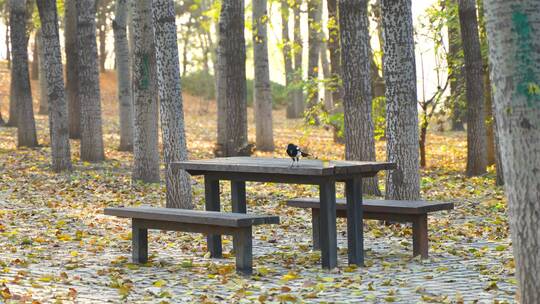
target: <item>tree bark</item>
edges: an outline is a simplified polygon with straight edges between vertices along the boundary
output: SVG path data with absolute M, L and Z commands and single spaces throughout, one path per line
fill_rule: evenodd
M 342 103 L 342 88 L 339 80 L 341 76 L 341 53 L 339 35 L 339 25 L 337 5 L 337 0 L 327 0 L 328 16 L 328 29 L 329 35 L 328 44 L 328 48 L 330 55 L 330 67 L 332 82 L 335 87 L 332 93 L 332 101 L 334 105 Z
M 343 63 L 342 77 L 343 81 L 343 97 L 345 132 L 345 156 L 347 160 L 376 161 L 374 135 L 374 126 L 371 114 L 372 106 L 372 95 L 370 65 L 370 42 L 367 0 L 339 0 L 339 19 L 342 63 Z M 363 179 L 363 192 L 372 195 L 381 195 L 376 177 Z
M 328 57 L 328 52 L 327 43 L 323 41 L 320 48 L 320 55 L 322 71 L 322 75 L 324 86 L 324 103 L 326 111 L 332 111 L 334 107 L 332 96 L 332 91 L 331 93 L 329 82 L 331 79 L 330 65 Z
M 252 6 L 253 18 L 253 29 L 254 61 L 254 107 L 256 130 L 256 144 L 257 150 L 264 151 L 274 151 L 272 110 L 272 100 L 270 79 L 269 70 L 268 49 L 267 28 L 267 23 L 269 19 L 267 8 L 267 0 L 253 0 Z
M 302 63 L 303 57 L 303 44 L 301 28 L 301 10 L 302 0 L 296 0 L 293 9 L 294 17 L 293 21 L 294 37 L 294 46 L 293 50 L 294 62 L 293 90 L 294 102 L 293 108 L 289 117 L 290 118 L 302 118 L 305 107 L 303 87 L 303 67 Z
M 449 17 L 447 21 L 448 38 L 449 42 L 447 61 L 448 61 L 449 71 L 452 75 L 450 83 L 450 111 L 451 131 L 461 131 L 465 130 L 463 124 L 465 105 L 463 98 L 465 86 L 464 78 L 463 57 L 461 54 L 462 45 L 461 40 L 460 28 L 458 20 L 457 0 L 447 0 L 445 4 L 445 8 Z
M 129 54 L 129 48 L 127 32 L 127 20 L 130 0 L 116 0 L 116 7 L 115 18 L 113 22 L 113 27 L 115 42 L 115 53 L 117 72 L 119 108 L 120 134 L 120 140 L 119 151 L 133 151 L 133 110 L 132 101 L 131 78 L 131 74 Z
M 77 0 L 65 0 L 64 8 L 65 10 L 64 14 L 65 22 L 64 32 L 65 42 L 66 64 L 66 94 L 68 102 L 69 135 L 71 139 L 81 139 L 81 108 L 79 96 L 78 63 L 77 22 L 77 8 L 76 4 Z
M 540 221 L 540 140 L 540 98 L 538 87 L 540 80 L 540 2 L 533 0 L 520 1 L 510 0 L 485 0 L 487 32 L 489 43 L 489 57 L 492 67 L 491 76 L 496 114 L 497 127 L 499 132 L 506 193 L 508 199 L 509 223 L 516 268 L 516 276 L 518 284 L 518 299 L 520 303 L 537 303 L 540 298 L 540 231 L 537 226 Z
M 61 51 L 56 0 L 38 0 L 37 2 L 41 23 L 40 50 L 40 65 L 45 72 L 40 74 L 40 79 L 47 80 L 47 95 L 49 110 L 49 123 L 51 143 L 52 163 L 52 169 L 56 172 L 71 170 L 71 158 L 68 127 L 68 112 L 65 94 L 63 68 L 61 56 Z
M 154 16 L 156 49 L 158 84 L 161 110 L 160 114 L 163 144 L 163 151 L 166 170 L 167 208 L 193 209 L 190 178 L 186 170 L 175 170 L 169 165 L 173 162 L 187 160 L 188 156 L 184 123 L 183 101 L 180 82 L 179 55 L 177 40 L 177 30 L 175 22 L 174 0 L 153 0 L 153 6 Z
M 287 105 L 286 114 L 287 118 L 295 118 L 295 104 L 294 100 L 295 96 L 292 86 L 294 82 L 293 77 L 294 77 L 293 60 L 292 56 L 293 56 L 291 47 L 292 43 L 290 39 L 289 30 L 289 24 L 290 10 L 289 5 L 287 0 L 281 0 L 281 22 L 282 30 L 283 56 L 285 72 L 285 80 L 287 92 Z
M 105 72 L 106 70 L 105 66 L 106 62 L 107 54 L 106 44 L 107 30 L 107 26 L 106 3 L 100 3 L 97 14 L 97 27 L 99 42 L 99 62 L 100 72 Z
M 397 163 L 397 169 L 390 171 L 387 176 L 386 185 L 386 199 L 413 200 L 418 199 L 420 195 L 419 159 L 418 134 L 418 120 L 416 74 L 413 28 L 411 5 L 411 0 L 382 0 L 381 5 L 383 32 L 383 49 L 384 53 L 383 60 L 383 74 L 385 82 L 387 109 L 387 155 L 388 161 Z
M 34 35 L 34 40 L 32 56 L 31 75 L 31 80 L 38 80 L 39 78 L 39 63 L 38 36 L 39 31 L 40 33 L 40 28 L 36 29 L 36 33 Z
M 78 17 L 77 20 L 77 45 L 82 46 L 78 50 L 78 84 L 80 104 L 81 122 L 81 135 L 80 156 L 82 161 L 97 162 L 105 160 L 102 131 L 101 104 L 100 95 L 99 72 L 96 36 L 96 0 L 78 0 L 76 8 Z
M 42 29 L 38 29 L 35 36 L 35 42 L 37 46 L 35 50 L 38 56 L 38 71 L 39 77 L 38 75 L 40 89 L 39 110 L 38 114 L 43 115 L 47 115 L 49 106 L 48 103 L 48 91 L 47 86 L 46 71 L 43 46 Z M 62 76 L 62 83 L 63 81 L 63 74 Z
M 464 53 L 467 103 L 467 167 L 466 172 L 468 176 L 477 176 L 485 173 L 487 164 L 486 141 L 485 111 L 484 106 L 483 65 L 481 54 L 475 0 L 459 0 L 459 14 L 461 30 L 462 42 Z
M 308 41 L 309 45 L 308 56 L 308 69 L 307 73 L 308 81 L 308 109 L 312 109 L 319 101 L 319 62 L 321 37 L 319 31 L 322 21 L 322 0 L 308 0 Z
M 156 93 L 155 85 L 157 81 L 156 74 L 156 53 L 154 41 L 154 27 L 152 13 L 152 2 L 145 0 L 134 0 L 132 25 L 134 40 L 132 77 L 134 102 L 134 132 L 134 166 L 132 174 L 133 179 L 149 183 L 160 181 L 159 168 L 158 127 L 158 101 L 156 97 Z
M 11 37 L 12 53 L 12 62 L 11 77 L 12 85 L 11 98 L 13 98 L 16 106 L 16 117 L 18 141 L 18 146 L 34 147 L 38 146 L 34 116 L 31 91 L 28 61 L 28 38 L 26 24 L 27 19 L 26 0 L 10 0 L 10 7 Z
M 225 141 L 220 143 L 223 148 L 224 156 L 234 156 L 245 154 L 248 147 L 247 134 L 246 69 L 246 53 L 244 33 L 244 0 L 224 0 L 222 3 L 219 24 L 218 67 L 220 99 L 219 103 L 225 105 Z

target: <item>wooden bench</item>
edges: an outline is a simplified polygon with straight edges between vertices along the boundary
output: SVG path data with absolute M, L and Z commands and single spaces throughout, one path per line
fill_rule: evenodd
M 431 212 L 454 209 L 453 203 L 439 202 L 415 201 L 379 200 L 363 199 L 363 218 L 367 219 L 384 220 L 400 222 L 411 222 L 413 226 L 413 256 L 421 255 L 422 258 L 428 258 L 428 237 L 427 214 Z M 313 249 L 319 249 L 319 214 L 320 204 L 318 198 L 299 198 L 287 201 L 288 206 L 299 208 L 306 208 L 312 210 L 313 244 Z M 336 213 L 337 217 L 347 218 L 347 207 L 345 199 L 336 199 Z
M 279 217 L 275 216 L 233 213 L 227 213 L 212 211 L 201 211 L 178 209 L 146 207 L 139 207 L 135 208 L 106 208 L 103 214 L 132 219 L 132 257 L 134 263 L 145 263 L 148 259 L 148 229 L 168 230 L 211 234 L 215 234 L 219 235 L 224 234 L 233 236 L 233 242 L 236 258 L 236 268 L 237 272 L 248 275 L 252 273 L 252 226 L 266 224 L 279 224 Z

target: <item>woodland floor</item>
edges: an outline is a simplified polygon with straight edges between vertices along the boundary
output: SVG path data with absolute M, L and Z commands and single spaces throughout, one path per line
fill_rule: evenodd
M 484 177 L 468 178 L 464 176 L 466 141 L 464 133 L 435 133 L 428 136 L 428 167 L 422 170 L 422 195 L 424 199 L 455 202 L 455 211 L 437 213 L 429 218 L 430 258 L 422 261 L 412 258 L 411 228 L 405 225 L 383 225 L 376 221 L 365 221 L 366 268 L 347 267 L 345 221 L 338 220 L 339 269 L 324 272 L 319 265 L 320 254 L 311 250 L 311 213 L 286 207 L 285 200 L 293 197 L 317 195 L 317 188 L 308 186 L 250 183 L 247 190 L 249 211 L 280 215 L 283 224 L 255 228 L 254 255 L 255 276 L 248 278 L 237 276 L 234 271 L 234 256 L 230 255 L 232 245 L 229 237 L 224 243 L 225 259 L 213 260 L 206 256 L 204 235 L 169 232 L 151 232 L 150 237 L 151 262 L 141 266 L 130 263 L 130 221 L 102 215 L 103 207 L 148 204 L 160 207 L 164 201 L 164 185 L 133 184 L 130 178 L 131 154 L 115 151 L 119 141 L 114 73 L 102 75 L 104 130 L 107 161 L 97 164 L 79 162 L 79 142 L 71 141 L 75 170 L 70 174 L 55 175 L 48 168 L 50 150 L 46 116 L 36 115 L 40 143 L 44 146 L 38 149 L 17 149 L 15 128 L 0 128 L 0 302 L 67 302 L 85 303 L 126 301 L 164 303 L 337 302 L 414 303 L 418 302 L 469 303 L 490 303 L 513 302 L 515 297 L 514 263 L 510 245 L 505 199 L 501 188 L 495 187 L 493 170 Z M 286 120 L 284 110 L 276 110 L 274 124 L 277 153 L 260 155 L 284 157 L 284 146 L 290 141 L 299 143 L 321 158 L 343 159 L 344 146 L 332 144 L 332 134 L 325 130 L 301 128 L 301 121 Z M 186 123 L 190 158 L 212 158 L 215 129 L 214 104 L 185 95 Z M 7 116 L 9 77 L 4 69 L 0 89 L 3 114 Z M 193 179 L 197 210 L 203 208 L 203 186 L 200 179 Z M 222 187 L 223 206 L 230 209 L 228 198 L 229 187 Z M 384 142 L 377 142 L 378 159 L 384 159 Z M 250 140 L 254 139 L 254 128 L 250 126 Z M 338 187 L 338 195 L 342 196 L 342 187 Z

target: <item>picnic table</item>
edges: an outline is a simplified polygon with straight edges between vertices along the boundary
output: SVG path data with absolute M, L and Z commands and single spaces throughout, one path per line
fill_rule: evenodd
M 379 171 L 395 169 L 397 165 L 387 162 L 302 160 L 296 165 L 291 167 L 291 159 L 273 158 L 238 157 L 228 157 L 202 160 L 191 160 L 172 163 L 173 169 L 183 169 L 193 176 L 204 175 L 205 191 L 205 207 L 207 211 L 220 211 L 220 201 L 219 184 L 220 180 L 231 180 L 231 193 L 232 211 L 238 213 L 246 213 L 246 182 L 265 182 L 318 185 L 320 196 L 320 243 L 322 264 L 322 268 L 331 269 L 337 267 L 336 199 L 336 182 L 344 182 L 346 190 L 347 214 L 348 258 L 349 264 L 364 265 L 363 246 L 362 178 L 375 176 Z M 212 257 L 222 257 L 221 235 L 208 235 L 207 239 L 209 251 Z

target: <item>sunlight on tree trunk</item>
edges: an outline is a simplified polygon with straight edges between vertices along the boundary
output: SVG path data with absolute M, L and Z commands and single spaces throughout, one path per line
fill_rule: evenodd
M 45 60 L 44 58 L 45 56 L 43 46 L 42 29 L 38 29 L 36 33 L 35 42 L 37 46 L 36 51 L 38 54 L 38 77 L 40 89 L 39 110 L 38 114 L 43 115 L 47 115 L 49 106 L 48 103 L 48 94 L 46 74 Z M 62 81 L 63 84 L 63 78 Z M 66 115 L 67 118 L 67 112 Z

